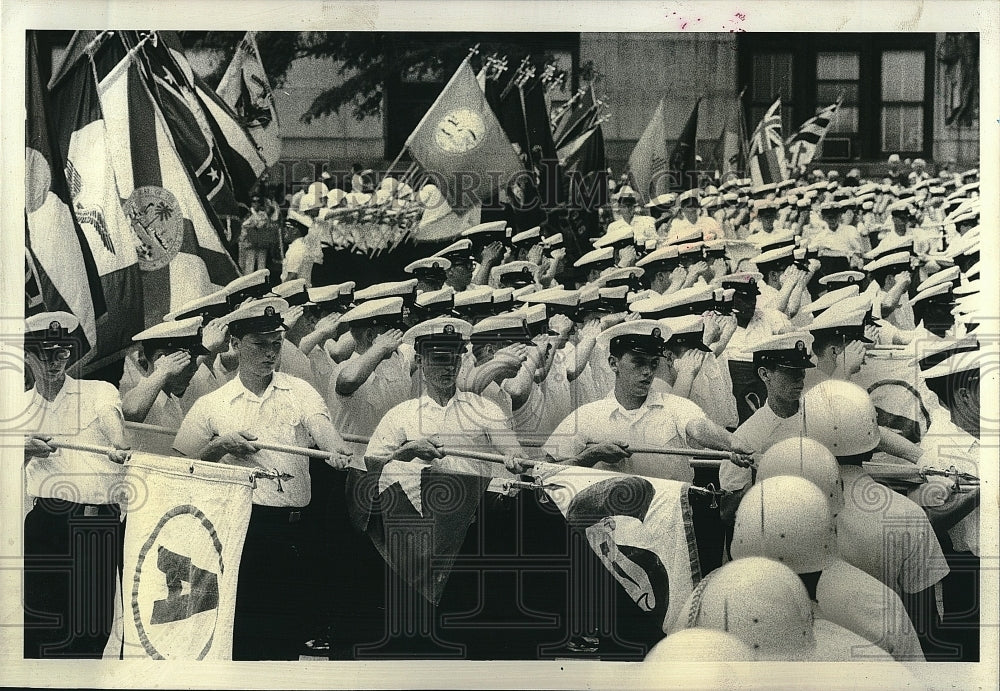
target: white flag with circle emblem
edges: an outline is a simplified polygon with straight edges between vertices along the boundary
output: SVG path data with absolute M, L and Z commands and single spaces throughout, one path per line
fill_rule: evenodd
M 123 655 L 124 659 L 146 658 L 176 660 L 229 660 L 232 656 L 233 625 L 240 560 L 252 504 L 252 486 L 247 468 L 180 458 L 136 453 L 126 467 L 126 491 L 121 503 L 127 516 L 122 585 L 122 606 L 124 638 Z

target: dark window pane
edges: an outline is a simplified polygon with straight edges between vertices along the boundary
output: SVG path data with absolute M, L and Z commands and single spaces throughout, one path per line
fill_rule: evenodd
M 882 101 L 922 101 L 924 97 L 925 52 L 921 51 L 885 51 L 882 55 Z
M 845 103 L 857 103 L 859 90 L 857 82 L 821 82 L 817 84 L 817 103 L 821 108 L 832 103 L 836 102 L 839 96 L 843 94 Z
M 817 53 L 817 80 L 859 80 L 859 53 L 836 53 Z
M 904 105 L 900 106 L 891 105 L 882 107 L 882 152 L 919 151 L 923 150 L 923 106 Z
M 752 96 L 755 101 L 761 101 L 771 99 L 779 95 L 785 100 L 790 99 L 792 90 L 792 71 L 793 67 L 791 54 L 785 53 L 770 53 L 766 54 L 756 54 L 753 58 L 753 75 Z

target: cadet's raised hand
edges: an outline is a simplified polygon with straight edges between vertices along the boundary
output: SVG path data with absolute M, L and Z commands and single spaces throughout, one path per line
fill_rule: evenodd
M 214 319 L 202 328 L 202 344 L 205 349 L 214 354 L 219 354 L 225 352 L 228 348 L 228 333 L 229 329 L 227 324 L 222 324 L 219 319 Z
M 844 358 L 844 371 L 846 375 L 852 375 L 859 372 L 864 362 L 866 347 L 861 341 L 852 341 L 845 347 L 843 356 Z
M 402 343 L 403 332 L 398 329 L 391 329 L 381 334 L 374 339 L 372 347 L 376 349 L 381 355 L 383 360 L 390 357 Z
M 187 368 L 191 361 L 191 355 L 186 351 L 177 351 L 158 358 L 154 364 L 154 376 L 160 376 L 165 380 L 179 375 Z

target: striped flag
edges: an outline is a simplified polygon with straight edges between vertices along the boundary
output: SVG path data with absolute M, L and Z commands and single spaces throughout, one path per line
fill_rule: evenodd
M 779 97 L 768 110 L 756 128 L 750 142 L 749 157 L 750 176 L 755 186 L 778 182 L 788 178 L 789 172 L 781 130 L 781 101 Z
M 113 65 L 123 56 L 124 50 L 112 41 L 107 41 L 92 52 L 92 57 L 79 62 L 69 69 L 50 93 L 51 111 L 72 203 L 71 208 L 93 257 L 105 303 L 105 311 L 96 318 L 96 346 L 84 369 L 95 369 L 121 358 L 123 351 L 133 346 L 131 337 L 143 329 L 143 288 L 136 248 L 136 236 L 123 209 L 116 184 L 114 170 L 105 137 L 105 122 L 97 90 L 96 73 Z
M 668 158 L 666 147 L 666 133 L 664 117 L 664 103 L 662 97 L 653 115 L 629 158 L 629 168 L 635 184 L 635 189 L 644 204 L 652 198 L 669 191 Z
M 221 238 L 177 150 L 163 114 L 157 106 L 134 60 L 128 57 L 113 68 L 99 83 L 100 102 L 105 114 L 106 134 L 120 197 L 138 240 L 137 249 L 140 266 L 144 270 L 145 322 L 150 325 L 161 320 L 163 315 L 184 303 L 219 289 L 239 275 L 236 265 L 223 246 Z
M 796 169 L 801 165 L 808 165 L 813 159 L 820 144 L 828 131 L 842 100 L 838 98 L 838 101 L 824 108 L 813 117 L 806 121 L 792 137 L 786 143 L 792 169 Z
M 240 124 L 246 128 L 258 148 L 260 155 L 269 167 L 279 162 L 282 144 L 275 100 L 260 55 L 256 40 L 256 32 L 250 31 L 241 40 L 231 61 L 216 90 L 217 94 L 240 117 Z
M 39 69 L 37 35 L 31 30 L 27 35 L 26 58 L 26 95 L 25 186 L 26 246 L 34 262 L 33 266 L 41 299 L 46 309 L 68 311 L 78 318 L 87 343 L 81 346 L 81 352 L 89 351 L 97 342 L 97 316 L 105 312 L 105 304 L 96 267 L 88 245 L 71 210 L 72 203 L 58 147 L 54 139 L 49 116 L 50 107 Z M 26 292 L 35 290 L 29 281 Z
M 194 84 L 194 73 L 180 48 L 179 40 L 173 32 L 159 32 L 154 39 L 143 42 L 137 53 L 145 73 L 145 81 L 166 123 L 181 159 L 190 172 L 201 195 L 207 199 L 214 212 L 209 217 L 216 222 L 220 216 L 240 214 L 233 183 L 208 116 L 197 95 Z M 139 45 L 140 41 L 137 32 L 123 32 L 123 38 L 129 46 Z M 221 222 L 216 225 L 221 231 Z

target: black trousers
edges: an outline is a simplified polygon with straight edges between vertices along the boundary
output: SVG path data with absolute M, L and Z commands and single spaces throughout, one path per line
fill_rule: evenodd
M 290 508 L 253 505 L 240 564 L 233 632 L 233 660 L 297 660 L 304 642 L 310 637 L 312 623 L 310 598 L 314 595 L 318 577 L 315 571 L 316 560 L 314 554 L 318 538 L 314 520 L 308 508 Z
M 24 520 L 24 657 L 31 659 L 86 658 L 101 659 L 113 626 L 116 586 L 122 566 L 124 529 L 118 505 L 84 505 L 56 499 L 38 499 Z

